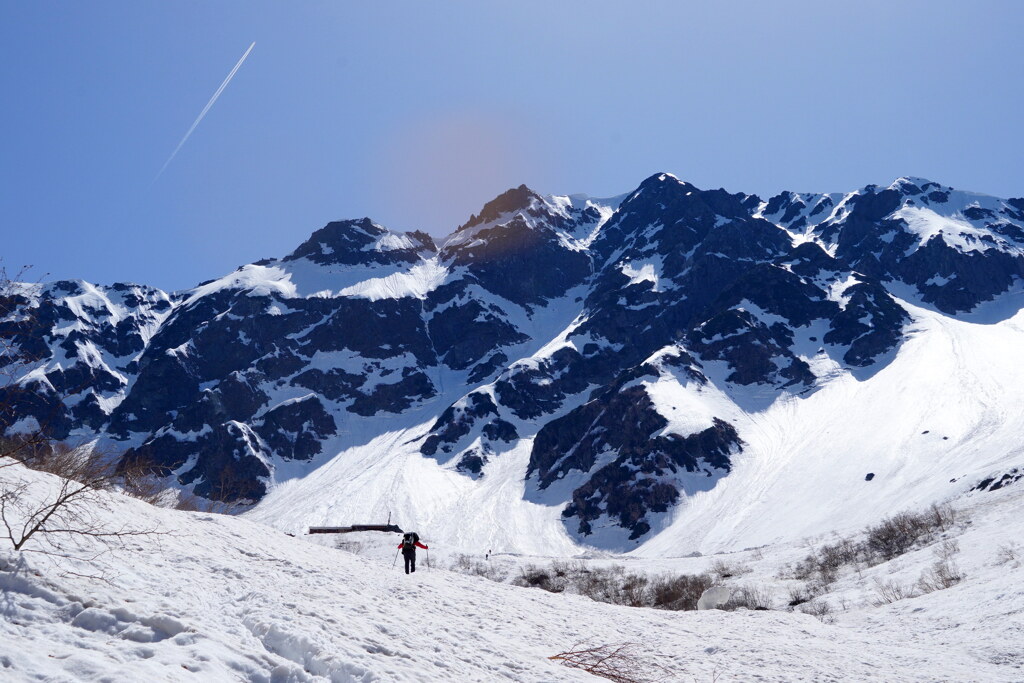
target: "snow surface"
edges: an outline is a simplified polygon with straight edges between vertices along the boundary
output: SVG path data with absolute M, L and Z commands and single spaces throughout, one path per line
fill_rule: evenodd
M 348 296 L 373 300 L 409 297 L 424 299 L 427 294 L 443 284 L 449 272 L 447 267 L 441 265 L 435 257 L 411 267 L 408 271 L 401 271 L 379 278 L 371 278 L 345 288 L 338 292 L 338 296 Z
M 964 322 L 903 303 L 915 318 L 909 337 L 890 364 L 865 378 L 848 371 L 833 375 L 819 390 L 804 396 L 785 395 L 762 411 L 750 412 L 736 426 L 746 447 L 734 460 L 734 470 L 712 490 L 692 497 L 677 511 L 674 525 L 635 552 L 651 557 L 681 547 L 706 552 L 741 548 L 838 530 L 847 532 L 878 521 L 880 515 L 897 510 L 922 507 L 963 493 L 992 471 L 1024 464 L 1024 449 L 1018 436 L 1024 432 L 1024 414 L 1016 407 L 1024 404 L 1024 365 L 1010 361 L 1024 342 L 1024 312 L 995 326 Z M 876 476 L 865 482 L 868 472 Z
M 835 624 L 823 623 L 809 615 L 789 611 L 673 612 L 596 603 L 580 596 L 516 587 L 443 569 L 459 560 L 425 528 L 419 530 L 430 551 L 420 551 L 420 571 L 407 576 L 394 566 L 396 535 L 363 533 L 352 537 L 293 537 L 244 518 L 165 510 L 111 493 L 94 512 L 102 525 L 158 532 L 132 538 L 104 553 L 94 539 L 84 539 L 75 552 L 54 556 L 0 549 L 0 670 L 4 681 L 499 681 L 596 680 L 548 659 L 578 644 L 636 643 L 643 661 L 660 664 L 674 681 L 1019 681 L 1024 674 L 1022 562 L 1002 556 L 1015 539 L 1024 538 L 1024 501 L 1019 488 L 967 498 L 961 525 L 950 536 L 961 548 L 955 559 L 967 578 L 949 589 L 879 607 L 873 605 L 870 586 L 875 578 L 912 582 L 933 560 L 935 547 L 924 548 L 863 573 L 844 573 L 827 598 L 835 605 Z M 773 593 L 776 605 L 784 601 L 784 565 L 807 554 L 806 546 L 783 544 L 730 555 L 671 559 L 611 558 L 577 561 L 596 567 L 619 563 L 636 573 L 699 572 L 719 561 L 738 568 L 744 585 L 760 585 Z M 0 486 L 26 480 L 38 496 L 55 484 L 53 476 L 12 467 L 0 469 Z M 497 568 L 516 568 L 551 558 L 492 556 L 485 561 Z M 360 555 L 332 547 L 340 541 Z
M 630 285 L 648 282 L 652 291 L 658 292 L 663 290 L 659 283 L 662 277 L 663 265 L 660 255 L 654 254 L 640 261 L 624 261 L 619 266 L 621 272 L 630 279 Z
M 939 236 L 947 245 L 952 246 L 963 252 L 987 250 L 988 246 L 981 242 L 981 238 L 990 233 L 985 230 L 977 228 L 965 219 L 940 215 L 931 208 L 906 206 L 891 214 L 893 218 L 904 220 L 909 230 L 918 237 L 919 245 L 923 245 L 935 236 Z M 917 251 L 915 246 L 910 252 Z

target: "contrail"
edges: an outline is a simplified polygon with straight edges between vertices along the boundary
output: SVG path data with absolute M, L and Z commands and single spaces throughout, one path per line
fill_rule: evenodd
M 208 112 L 234 76 L 255 46 L 254 41 L 245 52 L 212 96 L 200 113 L 158 173 L 153 182 L 159 178 L 170 163 Z

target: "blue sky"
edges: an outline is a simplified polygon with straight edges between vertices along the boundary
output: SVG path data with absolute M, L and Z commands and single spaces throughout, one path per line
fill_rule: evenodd
M 610 195 L 628 191 L 653 172 L 669 171 L 698 185 L 770 195 L 781 190 L 840 191 L 909 174 L 1000 196 L 1024 196 L 1024 49 L 1024 2 L 651 2 L 272 2 L 52 2 L 0 3 L 0 225 L 3 263 L 10 269 L 30 263 L 36 277 L 145 282 L 167 289 L 182 289 L 263 257 L 285 255 L 327 220 L 368 215 L 389 228 L 447 234 L 497 193 L 523 182 L 541 192 Z M 253 40 L 257 47 L 159 180 L 154 177 L 225 76 Z

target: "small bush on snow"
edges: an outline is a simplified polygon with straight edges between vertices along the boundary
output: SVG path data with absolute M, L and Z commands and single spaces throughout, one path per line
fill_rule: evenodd
M 996 564 L 1001 565 L 1013 563 L 1016 566 L 1021 553 L 1020 546 L 1016 543 L 1012 541 L 1002 545 L 997 549 L 996 560 Z
M 605 567 L 588 567 L 582 562 L 571 563 L 555 561 L 548 567 L 526 565 L 512 583 L 518 586 L 536 588 L 558 593 L 565 592 L 580 594 L 598 602 L 637 607 L 649 607 L 671 610 L 697 610 L 697 602 L 704 591 L 716 583 L 716 579 L 710 574 L 689 575 L 685 574 L 675 575 L 668 574 L 654 577 L 628 572 L 620 565 Z M 763 603 L 752 599 L 750 609 L 759 609 L 752 605 Z
M 892 603 L 902 599 L 914 597 L 914 587 L 902 585 L 893 580 L 886 581 L 876 580 L 875 585 L 876 599 L 872 602 L 876 606 L 880 606 Z
M 827 601 L 820 599 L 814 599 L 800 606 L 799 611 L 817 618 L 824 623 L 834 623 L 835 619 L 831 605 Z
M 795 607 L 811 601 L 816 596 L 810 589 L 808 584 L 801 584 L 789 587 L 789 596 L 788 607 Z
M 774 602 L 774 594 L 772 590 L 766 586 L 762 585 L 749 585 L 740 587 L 740 588 L 729 601 L 724 609 L 729 610 L 744 608 L 752 610 L 768 610 L 772 609 Z
M 722 580 L 751 572 L 750 567 L 740 564 L 731 564 L 719 559 L 714 562 L 710 568 L 710 572 Z
M 953 508 L 948 505 L 933 505 L 922 513 L 903 512 L 885 519 L 877 525 L 866 529 L 863 540 L 857 541 L 850 538 L 842 538 L 814 549 L 802 560 L 794 565 L 789 575 L 793 578 L 809 582 L 805 591 L 791 595 L 791 605 L 804 603 L 804 592 L 811 597 L 825 593 L 837 579 L 843 566 L 872 566 L 891 560 L 935 539 L 937 535 L 952 528 L 956 518 Z M 959 550 L 956 540 L 946 539 L 938 552 L 945 554 L 944 559 L 948 559 Z
M 923 572 L 916 585 L 922 594 L 928 593 L 949 588 L 963 580 L 964 576 L 957 565 L 950 559 L 943 559 L 939 558 L 927 571 Z
M 920 513 L 900 513 L 884 520 L 878 526 L 867 529 L 866 547 L 871 556 L 882 561 L 890 560 L 909 551 L 918 544 L 932 540 L 937 533 L 946 531 L 952 527 L 955 521 L 955 512 L 951 506 L 934 504 L 927 510 Z
M 714 585 L 714 580 L 709 574 L 689 575 L 667 575 L 656 578 L 652 581 L 649 589 L 651 606 L 658 608 L 672 610 L 696 610 L 698 601 L 703 592 Z
M 354 554 L 361 554 L 363 550 L 363 543 L 357 541 L 345 540 L 338 540 L 335 544 L 335 548 Z

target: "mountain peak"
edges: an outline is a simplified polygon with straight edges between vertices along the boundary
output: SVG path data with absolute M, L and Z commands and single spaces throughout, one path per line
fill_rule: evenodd
M 681 186 L 689 188 L 696 189 L 693 185 L 679 178 L 674 174 L 667 172 L 659 172 L 650 176 L 641 183 L 639 187 L 670 186 Z
M 641 183 L 633 194 L 636 195 L 646 192 L 663 193 L 667 192 L 673 194 L 680 192 L 690 193 L 700 191 L 697 187 L 685 181 L 670 173 L 664 172 L 651 175 Z
M 417 251 L 424 248 L 433 249 L 432 240 L 429 245 L 417 234 L 411 235 L 395 233 L 376 223 L 367 217 L 332 222 L 315 232 L 294 251 L 282 260 L 289 261 L 305 258 L 321 265 L 362 263 L 366 261 L 383 262 L 399 261 L 414 262 L 418 260 Z
M 942 187 L 941 184 L 931 181 L 925 178 L 912 176 L 903 176 L 896 179 L 887 189 L 895 190 L 906 195 L 914 195 L 921 194 L 931 189 L 937 189 Z
M 534 201 L 543 201 L 539 195 L 524 184 L 514 188 L 510 189 L 485 204 L 479 215 L 474 215 L 463 225 L 456 230 L 462 230 L 497 220 L 501 215 L 529 208 Z

